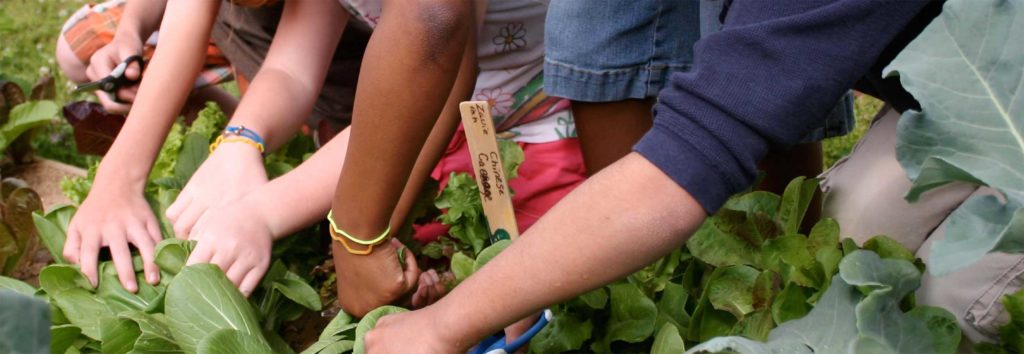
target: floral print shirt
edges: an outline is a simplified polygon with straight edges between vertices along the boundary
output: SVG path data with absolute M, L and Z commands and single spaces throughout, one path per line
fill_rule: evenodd
M 495 123 L 502 136 L 521 142 L 534 143 L 550 142 L 577 136 L 567 100 L 548 96 L 542 90 L 542 73 L 544 54 L 544 23 L 548 4 L 547 0 L 490 0 L 488 6 L 481 31 L 478 35 L 477 52 L 480 71 L 473 94 L 473 100 L 485 100 L 490 102 Z M 374 28 L 380 18 L 382 0 L 340 0 L 342 4 L 357 19 Z

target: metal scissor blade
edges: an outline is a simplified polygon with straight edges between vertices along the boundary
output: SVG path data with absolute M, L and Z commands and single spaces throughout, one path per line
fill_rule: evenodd
M 100 81 L 95 81 L 75 86 L 74 92 L 94 91 L 102 88 L 103 84 L 103 80 L 98 80 Z

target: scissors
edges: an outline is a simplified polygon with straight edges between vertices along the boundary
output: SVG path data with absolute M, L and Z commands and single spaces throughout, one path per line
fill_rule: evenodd
M 553 317 L 553 312 L 549 309 L 545 309 L 535 324 L 525 333 L 510 343 L 506 343 L 506 337 L 494 335 L 485 339 L 470 352 L 470 354 L 502 354 L 513 353 L 527 343 L 547 325 Z
M 74 92 L 79 92 L 100 90 L 108 93 L 117 100 L 116 92 L 120 88 L 125 85 L 137 84 L 141 79 L 130 79 L 125 76 L 125 73 L 130 64 L 137 62 L 141 71 L 144 64 L 144 59 L 139 55 L 134 55 L 127 58 L 114 68 L 109 75 L 99 80 L 76 86 Z

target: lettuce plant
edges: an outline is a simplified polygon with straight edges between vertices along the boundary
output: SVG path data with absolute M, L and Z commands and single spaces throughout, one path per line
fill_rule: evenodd
M 973 196 L 952 212 L 945 239 L 934 242 L 929 262 L 931 271 L 937 275 L 946 274 L 976 262 L 989 252 L 1024 253 L 1024 217 L 1021 212 L 1024 199 L 1024 101 L 1024 41 L 1020 40 L 1024 33 L 1024 0 L 950 0 L 945 3 L 942 12 L 885 70 L 890 75 L 898 75 L 902 84 L 920 103 L 922 111 L 906 111 L 900 120 L 898 130 L 897 157 L 913 184 L 906 198 L 913 203 L 926 191 L 954 182 L 959 182 L 990 187 L 998 192 L 999 196 Z

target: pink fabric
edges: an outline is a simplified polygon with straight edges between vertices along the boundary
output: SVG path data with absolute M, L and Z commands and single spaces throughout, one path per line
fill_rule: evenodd
M 519 168 L 517 177 L 509 181 L 510 187 L 514 192 L 513 204 L 520 233 L 524 232 L 530 227 L 545 213 L 585 179 L 585 171 L 579 144 L 577 138 L 568 138 L 548 143 L 517 143 L 523 148 L 525 158 L 523 163 Z M 466 172 L 473 174 L 472 162 L 463 128 L 460 126 L 442 158 L 430 175 L 439 181 L 442 189 L 446 185 L 451 172 Z M 437 222 L 415 228 L 415 238 L 425 244 L 447 234 L 447 227 Z

